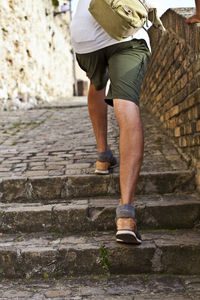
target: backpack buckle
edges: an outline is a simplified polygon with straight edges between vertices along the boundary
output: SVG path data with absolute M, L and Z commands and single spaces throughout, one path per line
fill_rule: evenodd
M 127 6 L 123 6 L 123 8 L 125 12 L 128 16 L 132 15 L 132 10 Z

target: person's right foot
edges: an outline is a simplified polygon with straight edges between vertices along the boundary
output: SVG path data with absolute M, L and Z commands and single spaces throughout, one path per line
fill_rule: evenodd
M 116 237 L 116 241 L 118 242 L 135 244 L 138 245 L 142 243 L 142 240 L 140 235 L 137 230 L 137 226 L 135 220 L 132 218 L 118 218 L 116 222 L 117 230 Z

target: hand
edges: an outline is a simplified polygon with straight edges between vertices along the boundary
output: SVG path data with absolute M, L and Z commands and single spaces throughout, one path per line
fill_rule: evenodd
M 200 16 L 195 14 L 195 15 L 192 16 L 186 20 L 186 23 L 189 24 L 196 23 L 200 23 Z

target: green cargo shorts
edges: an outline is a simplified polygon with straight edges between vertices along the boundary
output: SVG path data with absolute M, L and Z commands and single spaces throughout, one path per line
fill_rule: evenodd
M 108 80 L 110 79 L 110 84 L 108 93 L 106 96 L 105 100 L 108 104 L 113 105 L 113 99 L 122 99 L 131 101 L 135 103 L 139 106 L 140 90 L 150 55 L 150 52 L 144 40 L 133 39 L 133 40 L 126 42 L 118 43 L 87 54 L 75 54 L 79 65 L 87 74 L 91 82 L 95 86 L 96 90 L 102 90 L 106 85 Z

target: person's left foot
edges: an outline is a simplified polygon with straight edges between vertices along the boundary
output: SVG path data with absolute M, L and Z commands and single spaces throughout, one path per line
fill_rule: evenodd
M 96 174 L 105 175 L 109 174 L 109 170 L 117 166 L 118 165 L 117 160 L 113 155 L 111 150 L 109 148 L 107 151 L 98 153 L 98 159 L 96 163 L 96 167 L 95 172 Z

